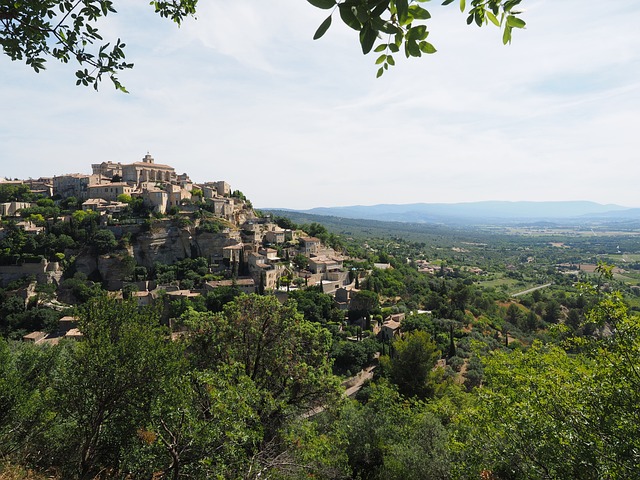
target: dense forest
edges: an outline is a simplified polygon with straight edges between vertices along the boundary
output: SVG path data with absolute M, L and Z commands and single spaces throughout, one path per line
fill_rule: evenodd
M 132 296 L 136 279 L 172 284 L 194 291 L 220 276 L 212 272 L 206 258 L 196 256 L 147 269 L 132 262 L 126 271 L 129 282 L 118 292 L 108 291 L 100 278 L 87 278 L 74 269 L 74 259 L 80 249 L 115 255 L 135 239 L 116 236 L 70 200 L 35 199 L 37 204 L 20 214 L 47 228 L 30 234 L 13 219 L 3 220 L 0 252 L 5 265 L 43 258 L 61 262 L 65 271 L 59 282 L 34 284 L 28 277 L 11 283 L 0 291 L 0 478 L 136 478 L 303 479 L 623 479 L 640 477 L 640 439 L 638 409 L 640 386 L 639 247 L 636 235 L 616 233 L 588 236 L 563 232 L 521 233 L 404 226 L 395 230 L 379 223 L 295 223 L 291 218 L 273 217 L 280 226 L 310 234 L 343 253 L 354 291 L 346 311 L 322 287 L 293 281 L 308 261 L 297 255 L 287 260 L 289 269 L 276 290 L 246 295 L 234 284 L 176 300 L 165 298 L 141 307 Z M 72 317 L 81 335 L 45 345 L 21 340 L 31 331 L 56 332 L 61 318 Z M 222 224 L 192 208 L 189 213 L 173 212 L 176 221 L 218 231 Z M 153 218 L 133 203 L 121 218 Z M 387 336 L 385 326 L 398 315 L 400 328 Z M 351 399 L 344 390 L 364 377 Z

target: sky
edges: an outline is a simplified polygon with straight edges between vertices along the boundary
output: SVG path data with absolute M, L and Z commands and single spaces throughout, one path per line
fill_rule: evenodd
M 168 164 L 197 182 L 225 180 L 248 197 L 255 207 L 304 209 L 331 206 L 420 203 L 453 203 L 491 200 L 530 201 L 589 200 L 640 208 L 640 28 L 640 1 L 586 2 L 582 0 L 522 0 L 527 29 L 514 31 L 512 45 L 503 46 L 499 29 L 491 25 L 480 28 L 468 25 L 456 5 L 424 4 L 432 14 L 429 40 L 438 50 L 437 54 L 410 59 L 396 55 L 396 66 L 376 80 L 375 54 L 362 55 L 356 33 L 336 19 L 323 39 L 312 41 L 313 33 L 328 14 L 303 0 L 201 0 L 196 17 L 180 27 L 155 15 L 146 2 L 114 1 L 117 13 L 100 24 L 104 39 L 123 38 L 133 69 L 118 76 L 130 94 L 117 93 L 107 79 L 99 90 L 75 86 L 75 65 L 49 61 L 46 71 L 36 74 L 22 63 L 0 57 L 0 177 L 23 178 L 91 172 L 91 164 L 106 161 L 129 163 L 140 161 L 148 151 L 157 163 Z

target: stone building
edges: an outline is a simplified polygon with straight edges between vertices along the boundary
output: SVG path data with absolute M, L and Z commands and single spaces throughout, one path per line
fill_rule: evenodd
M 231 193 L 231 186 L 227 182 L 223 181 L 218 181 L 216 182 L 207 182 L 203 184 L 203 192 L 206 198 L 212 198 L 217 196 L 224 197 L 228 197 Z
M 116 182 L 97 185 L 92 185 L 88 187 L 88 194 L 89 198 L 94 199 L 99 198 L 110 201 L 116 201 L 119 195 L 123 194 L 130 195 L 133 193 L 134 188 L 124 182 Z
M 177 182 L 177 176 L 174 168 L 170 166 L 161 164 L 156 164 L 152 156 L 147 153 L 141 162 L 134 162 L 136 163 L 122 165 L 122 181 L 137 184 L 148 181 L 166 183 Z
M 99 184 L 100 179 L 100 175 L 93 175 L 79 174 L 70 174 L 53 177 L 53 194 L 58 195 L 62 198 L 74 197 L 81 200 L 87 200 L 89 197 L 88 188 L 93 185 Z
M 111 179 L 115 176 L 122 177 L 123 174 L 122 165 L 120 162 L 116 163 L 110 161 L 108 162 L 103 162 L 99 164 L 92 164 L 92 172 L 94 175 L 98 175 L 104 178 Z
M 302 237 L 298 240 L 300 240 L 300 249 L 303 254 L 308 255 L 314 254 L 318 254 L 321 243 L 319 239 L 315 237 Z

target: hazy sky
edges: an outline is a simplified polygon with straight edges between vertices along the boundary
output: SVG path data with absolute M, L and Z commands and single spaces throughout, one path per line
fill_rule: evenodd
M 0 176 L 25 178 L 91 171 L 90 164 L 105 161 L 136 162 L 149 151 L 158 163 L 170 164 L 196 181 L 225 180 L 245 193 L 257 207 L 303 208 L 360 204 L 505 200 L 586 200 L 640 207 L 640 2 L 633 0 L 602 2 L 578 0 L 523 0 L 527 30 L 515 31 L 512 45 L 504 47 L 498 28 L 468 26 L 456 6 L 443 7 L 432 1 L 429 39 L 439 52 L 419 59 L 396 58 L 398 65 L 376 80 L 375 55 L 362 56 L 355 32 L 337 22 L 320 41 L 312 41 L 313 33 L 328 13 L 300 0 L 201 0 L 197 18 L 179 27 L 156 16 L 146 2 L 115 1 L 119 13 L 103 23 L 104 38 L 123 38 L 128 58 L 136 68 L 119 76 L 131 93 L 116 93 L 107 79 L 99 92 L 75 86 L 75 66 L 49 62 L 47 71 L 36 75 L 23 64 L 0 57 Z

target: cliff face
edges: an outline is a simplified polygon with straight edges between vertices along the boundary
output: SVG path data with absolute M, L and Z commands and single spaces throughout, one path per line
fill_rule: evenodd
M 85 274 L 89 278 L 94 278 L 95 274 L 98 269 L 98 259 L 96 254 L 94 250 L 89 248 L 85 248 L 80 251 L 76 257 L 74 265 L 76 271 Z
M 157 262 L 167 264 L 172 264 L 179 260 L 192 256 L 192 231 L 188 228 L 181 228 L 171 223 L 166 222 L 162 227 L 154 227 L 151 231 L 138 235 L 133 247 L 133 255 L 137 264 L 150 268 Z
M 131 247 L 126 250 L 122 250 L 106 255 L 98 255 L 93 248 L 87 248 L 80 252 L 77 256 L 74 264 L 76 271 L 85 274 L 88 278 L 99 279 L 105 282 L 106 289 L 111 290 L 117 290 L 122 288 L 124 278 L 131 274 L 134 267 L 131 258 L 133 251 Z
M 133 246 L 133 256 L 137 264 L 144 266 L 149 269 L 156 263 L 172 264 L 182 259 L 200 256 L 208 258 L 222 257 L 223 247 L 241 242 L 239 231 L 233 230 L 227 233 L 196 233 L 195 227 L 180 227 L 172 223 L 167 222 L 159 226 L 155 226 L 151 231 L 138 235 Z
M 230 231 L 232 232 L 222 234 L 202 233 L 195 236 L 193 240 L 197 255 L 209 258 L 222 257 L 224 247 L 237 244 L 241 242 L 240 233 L 239 231 Z
M 135 231 L 131 231 L 131 245 L 126 253 L 107 255 L 97 255 L 93 248 L 85 248 L 76 256 L 75 269 L 91 278 L 101 278 L 108 290 L 116 290 L 122 288 L 122 283 L 133 267 L 128 263 L 127 256 L 133 257 L 136 265 L 143 266 L 150 270 L 157 263 L 171 265 L 181 260 L 200 256 L 210 259 L 223 259 L 223 248 L 242 242 L 236 221 L 255 217 L 255 213 L 250 209 L 241 209 L 237 213 L 236 217 L 223 232 L 218 233 L 198 232 L 196 226 L 183 221 L 170 219 L 155 221 L 149 231 L 143 231 L 136 225 Z
M 97 260 L 97 265 L 100 275 L 104 282 L 106 290 L 118 290 L 122 288 L 124 278 L 131 274 L 133 267 L 130 256 L 122 255 L 113 256 L 109 255 L 100 255 Z

